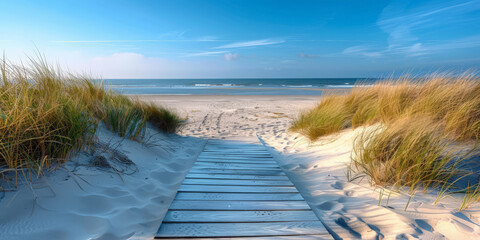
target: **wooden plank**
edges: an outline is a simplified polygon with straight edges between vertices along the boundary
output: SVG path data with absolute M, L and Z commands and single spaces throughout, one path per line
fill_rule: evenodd
M 200 154 L 203 155 L 269 155 L 270 157 L 270 153 L 266 151 L 204 151 Z
M 243 168 L 279 168 L 278 164 L 274 164 L 256 163 L 238 163 L 218 162 L 197 162 L 196 161 L 195 166 L 206 166 L 218 168 L 234 167 Z
M 161 225 L 156 237 L 159 237 L 228 237 L 260 236 L 284 236 L 289 235 L 293 236 L 297 235 L 316 234 L 323 234 L 328 235 L 327 231 L 320 221 L 305 221 L 303 222 L 287 222 L 251 223 L 165 223 Z
M 218 150 L 261 150 L 266 151 L 266 149 L 262 146 L 251 146 L 237 147 L 219 146 L 214 146 L 208 145 L 206 146 L 205 146 L 204 150 L 210 151 L 211 150 L 215 151 Z
M 230 154 L 226 153 L 209 153 L 203 152 L 198 156 L 202 156 L 206 157 L 210 156 L 215 157 L 227 156 L 232 157 L 257 157 L 272 158 L 271 154 L 263 153 L 234 153 Z
M 236 210 L 311 210 L 307 203 L 304 201 L 237 201 L 229 201 L 207 200 L 201 200 L 197 201 L 193 200 L 174 200 L 170 206 L 170 210 Z
M 231 210 L 227 211 L 210 211 L 180 210 L 178 211 L 168 211 L 163 221 L 164 223 L 173 222 L 195 222 L 200 223 L 217 222 L 228 222 L 232 223 L 245 222 L 264 222 L 273 221 L 277 222 L 312 221 L 319 220 L 311 210 L 303 211 L 305 210 L 293 211 L 267 211 L 263 210 L 259 211 L 235 211 Z
M 233 180 L 213 179 L 185 179 L 182 184 L 201 185 L 241 185 L 245 186 L 248 185 L 261 186 L 259 185 L 266 186 L 293 186 L 292 182 L 288 180 L 283 180 L 278 181 L 270 180 L 265 181 L 263 180 Z
M 211 144 L 207 144 L 204 149 L 260 149 L 264 150 L 266 148 L 262 145 L 229 145 Z
M 200 160 L 207 159 L 214 160 L 218 159 L 229 160 L 253 160 L 251 161 L 260 160 L 270 160 L 274 161 L 272 157 L 254 157 L 236 156 L 200 156 L 196 159 L 202 159 Z
M 249 193 L 264 192 L 287 193 L 296 193 L 298 192 L 296 188 L 287 186 L 283 187 L 283 186 L 268 187 L 258 186 L 226 186 L 204 185 L 191 185 L 183 184 L 179 187 L 178 191 L 185 192 L 204 192 L 227 193 Z
M 275 170 L 261 170 L 255 169 L 257 170 L 247 169 L 203 169 L 205 168 L 193 169 L 194 168 L 190 169 L 189 173 L 196 173 L 217 174 L 232 174 L 253 175 L 284 175 L 286 174 L 282 171 L 277 169 Z
M 233 151 L 233 150 L 218 150 L 212 151 L 214 150 L 207 151 L 209 150 L 205 150 L 201 153 L 208 154 L 271 154 L 265 150 L 239 150 L 241 149 Z
M 306 235 L 284 236 L 278 236 L 256 237 L 242 237 L 239 239 L 254 240 L 331 240 L 335 239 L 333 237 L 329 235 L 322 234 L 320 235 Z M 227 238 L 217 237 L 211 238 L 207 237 L 203 237 L 201 238 L 196 238 L 194 239 L 209 240 L 231 240 L 233 239 L 229 237 Z M 162 239 L 183 240 L 192 240 L 192 238 L 183 238 L 179 237 L 171 238 L 164 238 L 156 237 L 156 239 Z
M 214 160 L 208 159 L 197 159 L 197 162 L 218 162 L 235 163 L 262 163 L 273 164 L 277 164 L 277 162 L 273 160 L 254 160 L 250 159 L 246 160 L 238 160 L 232 159 L 234 160 L 218 159 Z
M 270 153 L 266 153 L 260 152 L 261 153 L 245 152 L 233 152 L 229 153 L 225 152 L 203 152 L 198 156 L 236 156 L 253 157 L 258 156 L 265 157 L 263 156 L 271 157 L 271 155 Z
M 269 151 L 264 148 L 215 148 L 205 147 L 204 150 L 204 152 L 217 152 L 221 151 L 232 152 L 245 152 L 243 151 L 252 152 L 267 152 Z
M 213 150 L 209 151 L 205 151 L 205 150 L 200 154 L 271 154 L 266 150 L 249 150 L 247 149 L 231 150 L 224 149 L 226 150 L 217 150 L 213 151 Z
M 204 170 L 216 170 L 214 169 L 221 170 L 249 170 L 253 171 L 262 170 L 280 170 L 280 168 L 278 167 L 250 167 L 232 166 L 207 166 L 195 165 L 190 169 L 197 170 L 199 169 Z
M 202 192 L 204 193 L 188 192 L 178 192 L 175 199 L 182 200 L 251 200 L 260 201 L 264 200 L 275 201 L 285 201 L 300 200 L 304 200 L 302 196 L 298 193 L 208 193 Z
M 283 175 L 274 176 L 262 175 L 249 175 L 229 174 L 216 174 L 196 173 L 191 173 L 186 175 L 186 178 L 192 178 L 213 179 L 243 179 L 264 180 L 289 180 L 287 176 Z
M 259 148 L 204 148 L 204 151 L 207 152 L 268 152 L 265 148 L 261 147 L 257 147 Z

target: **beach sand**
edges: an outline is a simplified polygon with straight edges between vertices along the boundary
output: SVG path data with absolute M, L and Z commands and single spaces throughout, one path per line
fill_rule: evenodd
M 257 136 L 262 140 L 324 224 L 338 237 L 346 239 L 376 239 L 380 238 L 393 239 L 480 239 L 480 204 L 474 203 L 467 210 L 457 211 L 464 195 L 450 196 L 435 204 L 436 192 L 430 192 L 426 194 L 418 193 L 411 200 L 405 211 L 410 195 L 403 193 L 389 193 L 388 189 L 372 187 L 365 178 L 351 182 L 347 181 L 347 165 L 351 161 L 352 147 L 355 136 L 364 129 L 347 130 L 335 135 L 324 137 L 313 143 L 301 135 L 288 131 L 289 126 L 298 114 L 315 106 L 321 99 L 317 96 L 142 96 L 144 100 L 151 101 L 177 109 L 180 115 L 189 118 L 180 134 L 193 137 L 210 138 L 229 138 L 235 136 Z
M 347 130 L 332 136 L 325 137 L 314 143 L 296 133 L 288 132 L 288 127 L 299 113 L 315 106 L 321 99 L 317 96 L 166 96 L 144 95 L 138 97 L 171 108 L 185 118 L 185 124 L 178 135 L 166 136 L 149 129 L 150 138 L 147 144 L 122 139 L 102 128 L 98 137 L 129 157 L 139 169 L 131 174 L 121 174 L 84 164 L 93 157 L 82 154 L 64 167 L 33 183 L 32 189 L 25 185 L 20 187 L 18 192 L 6 192 L 0 202 L 0 239 L 151 239 L 160 225 L 177 190 L 208 138 L 225 139 L 246 136 L 256 136 L 262 141 L 317 215 L 334 236 L 345 239 L 480 239 L 480 205 L 476 203 L 466 210 L 458 212 L 462 196 L 450 196 L 434 206 L 435 192 L 415 195 L 405 211 L 409 196 L 405 194 L 392 193 L 388 199 L 388 191 L 370 186 L 367 179 L 347 181 L 347 165 L 350 161 L 353 140 L 361 129 Z
M 147 129 L 148 142 L 142 143 L 121 138 L 100 126 L 97 136 L 102 144 L 109 145 L 110 149 L 97 149 L 96 156 L 109 157 L 109 152 L 115 150 L 127 156 L 136 165 L 126 165 L 110 160 L 111 167 L 104 165 L 97 167 L 92 166 L 93 155 L 82 153 L 64 166 L 40 179 L 34 179 L 31 185 L 20 184 L 18 191 L 6 192 L 0 200 L 0 239 L 10 240 L 21 239 L 66 239 L 70 240 L 99 239 L 152 239 L 176 194 L 177 190 L 206 142 L 202 139 L 172 135 L 167 136 L 151 129 Z

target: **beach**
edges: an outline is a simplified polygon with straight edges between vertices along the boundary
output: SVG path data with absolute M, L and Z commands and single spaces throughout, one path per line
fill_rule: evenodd
M 462 201 L 463 195 L 453 195 L 444 199 L 437 204 L 433 204 L 437 196 L 435 191 L 426 194 L 418 193 L 411 200 L 409 195 L 404 193 L 391 192 L 384 188 L 370 186 L 367 179 L 360 181 L 347 181 L 347 167 L 351 160 L 353 141 L 364 128 L 348 129 L 336 134 L 330 135 L 313 142 L 301 135 L 288 130 L 292 122 L 301 112 L 309 110 L 321 101 L 319 96 L 157 96 L 139 96 L 142 100 L 165 104 L 176 109 L 181 116 L 188 117 L 185 125 L 180 131 L 180 135 L 203 138 L 226 139 L 245 136 L 256 136 L 263 142 L 325 226 L 341 239 L 376 239 L 380 237 L 390 239 L 480 239 L 480 204 L 476 203 L 465 210 L 458 212 L 458 204 Z
M 173 109 L 182 117 L 187 119 L 184 127 L 180 129 L 179 134 L 193 137 L 212 138 L 223 138 L 237 136 L 252 136 L 269 134 L 279 136 L 286 133 L 289 125 L 302 109 L 307 109 L 312 107 L 320 101 L 320 96 L 240 96 L 226 95 L 220 96 L 204 95 L 136 95 L 142 100 L 166 106 Z
M 0 240 L 45 240 L 248 239 L 253 240 L 302 239 L 335 240 L 371 239 L 480 240 L 480 45 L 480 1 L 363 1 L 230 1 L 214 0 L 156 1 L 53 1 L 1 1 L 0 72 Z
M 334 237 L 341 239 L 479 239 L 480 206 L 477 202 L 464 211 L 458 211 L 458 203 L 463 196 L 450 196 L 434 206 L 435 192 L 424 194 L 419 193 L 411 200 L 407 194 L 392 192 L 380 187 L 373 187 L 366 181 L 349 181 L 347 177 L 347 166 L 351 160 L 353 141 L 362 128 L 348 129 L 312 142 L 302 135 L 288 130 L 295 118 L 302 112 L 312 108 L 320 101 L 320 96 L 279 96 L 139 95 L 133 97 L 167 107 L 178 114 L 185 123 L 176 135 L 163 135 L 148 127 L 147 132 L 147 143 L 141 143 L 121 138 L 101 127 L 98 136 L 100 141 L 113 146 L 135 163 L 136 171 L 125 174 L 87 164 L 92 156 L 80 154 L 62 168 L 34 181 L 32 185 L 20 185 L 18 192 L 6 192 L 0 204 L 3 213 L 0 219 L 1 239 L 151 239 L 162 222 L 179 187 L 208 139 L 227 139 L 258 138 L 264 145 L 298 190 L 320 220 Z

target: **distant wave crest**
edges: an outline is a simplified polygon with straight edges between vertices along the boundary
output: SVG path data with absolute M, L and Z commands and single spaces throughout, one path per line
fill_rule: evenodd
M 225 84 L 196 84 L 193 86 L 198 87 L 231 87 L 244 86 L 244 85 L 224 83 Z

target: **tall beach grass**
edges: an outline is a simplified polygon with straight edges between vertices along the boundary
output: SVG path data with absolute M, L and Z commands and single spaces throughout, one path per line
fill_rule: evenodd
M 89 147 L 93 140 L 99 123 L 103 122 L 107 128 L 117 133 L 122 137 L 141 140 L 145 132 L 146 123 L 150 121 L 161 130 L 165 132 L 175 132 L 179 125 L 179 120 L 178 116 L 166 109 L 157 107 L 151 104 L 140 102 L 106 89 L 102 83 L 93 81 L 87 77 L 69 74 L 50 66 L 43 58 L 30 59 L 29 66 L 9 64 L 6 59 L 2 59 L 0 69 L 1 75 L 0 90 L 0 179 L 16 186 L 20 177 L 27 180 L 33 175 L 41 175 L 44 171 L 54 169 L 67 161 L 79 151 Z
M 477 150 L 480 137 L 480 78 L 466 74 L 459 77 L 450 77 L 446 75 L 439 75 L 417 79 L 403 78 L 379 82 L 369 87 L 354 87 L 351 92 L 341 95 L 327 94 L 315 108 L 301 114 L 292 125 L 291 130 L 299 132 L 314 140 L 322 136 L 353 127 L 368 126 L 356 139 L 353 148 L 351 168 L 359 174 L 366 174 L 373 184 L 382 186 L 409 187 L 412 193 L 421 187 L 425 191 L 430 187 L 443 186 L 462 188 L 451 183 L 464 176 L 477 173 L 465 171 L 459 168 L 461 162 Z M 480 191 L 469 191 L 469 199 L 480 199 Z M 480 189 L 480 183 L 469 183 L 467 189 Z M 454 151 L 454 146 L 463 145 L 469 151 Z M 469 205 L 462 204 L 462 208 Z
M 451 137 L 460 140 L 477 139 L 480 135 L 480 79 L 471 74 L 453 78 L 442 74 L 433 77 L 418 79 L 403 78 L 380 82 L 370 87 L 354 87 L 350 93 L 345 95 L 326 95 L 317 107 L 300 115 L 298 119 L 294 122 L 291 129 L 299 132 L 314 140 L 321 136 L 339 131 L 343 129 L 376 123 L 387 123 L 406 116 L 429 115 L 435 120 L 445 125 L 444 131 Z

